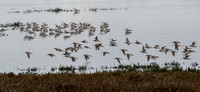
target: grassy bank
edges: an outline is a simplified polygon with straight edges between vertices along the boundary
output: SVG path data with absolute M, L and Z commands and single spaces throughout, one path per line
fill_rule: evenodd
M 0 91 L 67 91 L 85 91 L 83 92 L 92 91 L 103 91 L 101 92 L 110 91 L 108 92 L 115 91 L 148 91 L 153 92 L 157 91 L 172 92 L 178 91 L 176 92 L 189 91 L 200 91 L 200 72 L 190 72 L 186 71 L 170 72 L 161 72 L 157 73 L 153 72 L 125 72 L 125 73 L 118 71 L 114 71 L 116 72 L 105 72 L 89 74 L 70 74 L 66 73 L 60 74 L 46 74 L 42 75 L 32 74 L 24 74 L 14 75 L 13 73 L 3 74 L 0 75 Z
M 181 68 L 179 63 L 174 62 L 167 64 L 163 67 L 158 66 L 155 62 L 149 65 L 132 65 L 134 66 L 126 65 L 120 65 L 112 68 L 117 69 L 114 71 L 106 71 L 98 72 L 90 74 L 86 74 L 82 73 L 82 74 L 73 73 L 73 72 L 69 73 L 69 71 L 65 72 L 51 73 L 45 74 L 25 73 L 16 74 L 12 73 L 4 73 L 0 74 L 0 91 L 80 91 L 87 92 L 92 91 L 92 92 L 96 91 L 100 92 L 123 91 L 128 91 L 141 92 L 145 91 L 152 92 L 162 92 L 160 91 L 169 92 L 184 92 L 182 91 L 189 92 L 196 92 L 200 91 L 200 70 L 193 68 L 189 68 L 185 70 Z M 57 69 L 65 70 L 65 68 L 63 67 Z M 67 70 L 71 70 L 68 66 Z M 80 68 L 84 70 L 87 68 Z M 74 67 L 72 70 L 75 71 Z

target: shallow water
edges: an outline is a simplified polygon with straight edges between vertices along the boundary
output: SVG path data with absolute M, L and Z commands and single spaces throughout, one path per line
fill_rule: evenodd
M 75 0 L 32 0 L 34 1 L 26 0 L 6 0 L 0 4 L 0 24 L 11 23 L 19 21 L 24 23 L 29 22 L 35 22 L 39 24 L 46 23 L 53 28 L 57 24 L 64 22 L 68 23 L 73 22 L 77 23 L 82 22 L 87 22 L 98 29 L 97 30 L 94 36 L 89 37 L 87 32 L 84 32 L 80 35 L 76 35 L 64 40 L 62 35 L 56 38 L 52 37 L 41 38 L 37 34 L 36 38 L 30 41 L 23 39 L 26 33 L 22 33 L 18 30 L 8 30 L 5 32 L 9 36 L 0 37 L 0 72 L 18 72 L 17 68 L 38 67 L 42 69 L 38 72 L 49 72 L 51 67 L 58 67 L 61 65 L 73 65 L 77 67 L 79 66 L 86 65 L 92 67 L 111 66 L 120 64 L 114 59 L 117 56 L 122 58 L 121 64 L 148 64 L 151 62 L 156 62 L 159 64 L 164 64 L 164 62 L 178 61 L 185 66 L 190 66 L 191 63 L 195 62 L 199 63 L 199 51 L 200 47 L 194 48 L 197 52 L 191 54 L 191 60 L 186 60 L 182 59 L 183 55 L 182 54 L 183 47 L 180 47 L 180 50 L 174 58 L 170 52 L 166 55 L 154 49 L 147 50 L 148 53 L 159 56 L 158 60 L 151 60 L 147 63 L 146 54 L 140 53 L 142 45 L 131 44 L 129 46 L 124 43 L 127 36 L 131 42 L 135 42 L 137 40 L 144 44 L 146 43 L 152 46 L 158 44 L 174 50 L 174 47 L 171 41 L 180 41 L 182 45 L 190 45 L 194 41 L 196 41 L 199 47 L 200 21 L 200 0 L 129 0 Z M 56 52 L 53 48 L 61 48 L 63 49 L 67 47 L 73 46 L 72 42 L 79 42 L 86 39 L 89 43 L 85 44 L 91 47 L 91 50 L 83 49 L 76 53 L 72 53 L 72 56 L 78 57 L 77 62 L 72 62 L 70 58 L 65 58 L 60 52 Z M 71 12 L 52 13 L 48 12 L 32 13 L 25 14 L 23 13 L 7 13 L 11 11 L 20 11 L 20 12 L 35 8 L 38 9 L 42 9 L 56 8 L 71 9 L 75 8 L 80 9 L 80 13 L 75 15 Z M 99 33 L 100 26 L 102 21 L 110 23 L 109 24 L 111 32 L 101 36 Z M 94 40 L 97 35 L 104 46 L 100 51 L 95 51 Z M 127 52 L 135 54 L 128 62 L 127 58 L 120 51 L 123 48 L 130 50 Z M 91 8 L 114 8 L 117 10 L 99 11 L 95 12 L 87 11 Z M 111 38 L 116 39 L 118 47 L 110 47 L 109 42 Z M 128 35 L 125 35 L 124 29 L 127 28 L 132 29 L 132 34 Z M 93 56 L 86 62 L 82 54 L 89 54 Z M 31 59 L 27 59 L 25 52 L 28 51 L 32 52 Z M 104 57 L 102 55 L 102 51 L 108 51 L 112 54 Z M 46 55 L 49 53 L 53 53 L 57 56 L 53 58 Z

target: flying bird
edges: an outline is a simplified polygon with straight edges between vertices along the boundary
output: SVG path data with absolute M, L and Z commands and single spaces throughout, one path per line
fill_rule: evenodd
M 132 54 L 128 53 L 126 54 L 127 56 L 128 61 L 129 60 L 131 55 L 132 56 L 134 55 Z
M 55 57 L 55 55 L 51 53 L 48 53 L 50 54 L 46 54 L 51 57 Z
M 103 56 L 107 55 L 105 54 L 110 54 L 110 52 L 105 52 L 107 51 L 101 53 L 103 53 Z
M 121 58 L 117 57 L 114 58 L 121 64 L 120 60 L 123 60 Z
M 84 56 L 86 61 L 90 58 L 88 57 L 91 57 L 91 55 L 86 54 L 82 55 Z
M 33 54 L 30 52 L 25 52 L 27 55 L 28 59 L 30 59 L 30 54 Z

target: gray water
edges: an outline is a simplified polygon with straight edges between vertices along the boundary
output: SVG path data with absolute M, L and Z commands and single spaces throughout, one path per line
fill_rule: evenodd
M 53 27 L 57 24 L 64 22 L 68 23 L 73 22 L 77 23 L 82 22 L 87 22 L 98 29 L 97 30 L 94 36 L 89 37 L 87 32 L 84 32 L 80 35 L 73 36 L 68 39 L 64 40 L 62 35 L 58 38 L 50 37 L 42 38 L 38 36 L 34 39 L 30 41 L 23 39 L 26 33 L 22 33 L 18 30 L 8 30 L 5 32 L 9 36 L 0 37 L 0 72 L 19 72 L 17 68 L 22 69 L 29 67 L 37 67 L 41 69 L 39 72 L 49 72 L 51 67 L 58 67 L 61 65 L 68 66 L 73 65 L 77 67 L 84 65 L 97 68 L 103 66 L 109 66 L 120 65 L 114 58 L 119 57 L 123 59 L 120 63 L 125 64 L 148 64 L 152 62 L 155 62 L 162 65 L 166 62 L 177 61 L 184 66 L 191 66 L 191 63 L 195 62 L 200 63 L 199 42 L 200 26 L 200 0 L 30 0 L 1 0 L 0 7 L 0 24 L 11 23 L 19 21 L 24 23 L 29 22 L 35 22 L 39 24 L 46 23 L 51 27 Z M 186 60 L 182 59 L 183 55 L 181 51 L 184 48 L 182 46 L 174 58 L 169 52 L 167 55 L 161 53 L 154 49 L 147 50 L 148 53 L 159 56 L 158 60 L 151 60 L 148 63 L 146 59 L 146 54 L 141 53 L 142 45 L 130 44 L 132 45 L 127 45 L 124 43 L 127 36 L 131 42 L 135 42 L 137 40 L 144 44 L 146 43 L 152 46 L 158 44 L 162 46 L 166 46 L 171 49 L 175 49 L 172 43 L 174 41 L 180 41 L 182 45 L 190 45 L 193 41 L 197 42 L 198 47 L 193 49 L 197 52 L 191 54 L 191 60 Z M 70 58 L 65 58 L 60 52 L 56 52 L 53 48 L 61 48 L 63 49 L 67 47 L 73 46 L 72 42 L 79 42 L 86 39 L 89 43 L 85 44 L 91 47 L 91 49 L 83 49 L 76 53 L 71 54 L 79 59 L 75 62 L 72 62 Z M 11 11 L 24 11 L 35 8 L 38 9 L 42 9 L 57 8 L 70 9 L 76 8 L 80 10 L 80 13 L 75 15 L 71 12 L 52 13 L 48 12 L 32 13 L 25 14 L 23 13 L 8 13 Z M 99 32 L 101 21 L 108 22 L 111 32 L 104 35 L 100 35 Z M 99 51 L 95 51 L 94 40 L 95 36 L 98 36 L 100 41 L 104 46 Z M 134 54 L 128 62 L 127 58 L 119 50 L 123 48 L 129 49 L 128 52 Z M 91 8 L 114 8 L 117 10 L 99 11 L 95 12 L 87 11 Z M 118 47 L 110 47 L 109 42 L 111 38 L 116 39 Z M 124 28 L 128 28 L 132 30 L 132 34 L 128 35 L 125 35 Z M 83 54 L 89 54 L 93 56 L 88 61 L 85 61 Z M 25 53 L 27 51 L 32 52 L 31 59 L 28 59 Z M 112 53 L 104 57 L 102 55 L 102 51 L 108 51 Z M 57 56 L 53 58 L 46 55 L 49 53 L 53 53 Z

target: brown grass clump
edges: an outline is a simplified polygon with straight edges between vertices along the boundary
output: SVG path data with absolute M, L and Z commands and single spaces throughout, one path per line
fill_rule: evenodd
M 179 71 L 175 72 L 158 72 L 160 73 L 152 72 L 125 72 L 125 73 L 118 71 L 114 71 L 116 72 L 99 72 L 91 74 L 71 74 L 67 73 L 53 74 L 45 74 L 41 75 L 35 74 L 20 74 L 16 75 L 12 73 L 4 74 L 0 74 L 0 91 L 21 91 L 70 91 L 97 92 L 95 91 L 105 92 L 118 91 L 141 92 L 145 91 L 152 92 L 185 92 L 196 92 L 200 91 L 200 73 L 198 72 Z

